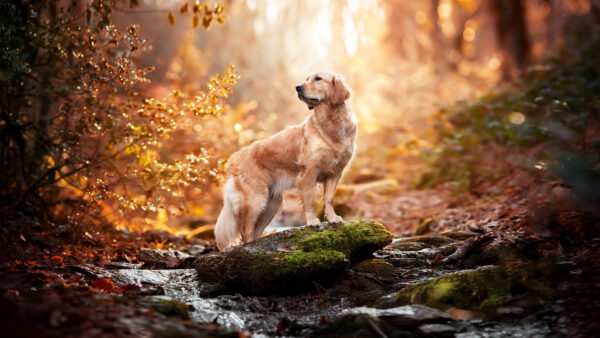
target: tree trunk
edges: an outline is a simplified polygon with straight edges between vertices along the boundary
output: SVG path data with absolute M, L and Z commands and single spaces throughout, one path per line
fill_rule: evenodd
M 499 48 L 503 57 L 503 72 L 505 77 L 510 77 L 514 70 L 523 70 L 529 61 L 530 51 L 530 40 L 527 32 L 525 16 L 525 8 L 522 0 L 492 0 L 490 7 L 493 20 Z

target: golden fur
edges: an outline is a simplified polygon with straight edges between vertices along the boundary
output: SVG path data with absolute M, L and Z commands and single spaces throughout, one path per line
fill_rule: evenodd
M 347 101 L 351 93 L 340 76 L 332 72 L 318 72 L 309 76 L 304 83 L 296 87 L 299 99 L 305 102 L 312 111 L 311 115 L 301 124 L 289 127 L 264 140 L 258 141 L 242 149 L 231 156 L 228 163 L 223 207 L 215 228 L 215 235 L 219 249 L 222 250 L 241 241 L 245 243 L 259 238 L 280 207 L 282 199 L 281 195 L 283 191 L 295 186 L 301 198 L 306 225 L 316 225 L 321 222 L 315 217 L 313 202 L 314 188 L 317 182 L 322 182 L 324 187 L 324 216 L 329 222 L 338 223 L 344 220 L 334 212 L 333 201 L 335 190 L 344 168 L 348 164 L 354 153 L 357 122 Z

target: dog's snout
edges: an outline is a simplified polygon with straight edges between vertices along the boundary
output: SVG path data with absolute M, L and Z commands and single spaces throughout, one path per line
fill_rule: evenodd
M 295 87 L 297 92 L 299 93 L 302 92 L 303 86 L 301 85 L 299 85 Z

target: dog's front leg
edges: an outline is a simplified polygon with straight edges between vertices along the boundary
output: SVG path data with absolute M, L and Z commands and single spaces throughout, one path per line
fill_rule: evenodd
M 333 205 L 333 200 L 335 195 L 335 191 L 341 175 L 337 175 L 335 176 L 329 177 L 325 180 L 324 185 L 324 215 L 328 222 L 333 223 L 339 223 L 343 222 L 343 219 L 335 213 Z
M 297 189 L 300 195 L 303 208 L 304 212 L 305 224 L 310 225 L 320 225 L 320 220 L 315 217 L 314 208 L 313 201 L 314 203 L 314 189 L 316 182 L 317 174 L 315 170 L 306 169 L 300 173 L 297 179 L 296 184 Z

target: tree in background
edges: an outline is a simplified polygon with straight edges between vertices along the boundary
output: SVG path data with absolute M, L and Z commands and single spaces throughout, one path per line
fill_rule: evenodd
M 525 7 L 522 0 L 494 0 L 489 5 L 494 24 L 498 47 L 503 57 L 503 72 L 505 77 L 509 75 L 511 70 L 515 69 L 523 70 L 529 61 L 531 45 L 527 30 L 525 16 Z
M 41 210 L 47 218 L 64 217 L 70 221 L 78 216 L 103 214 L 107 209 L 138 213 L 162 211 L 174 206 L 180 208 L 183 189 L 192 185 L 199 188 L 216 180 L 222 163 L 210 157 L 206 149 L 198 148 L 184 154 L 172 151 L 171 136 L 205 116 L 218 116 L 226 110 L 225 101 L 237 79 L 231 65 L 223 74 L 212 76 L 203 90 L 191 95 L 174 90 L 166 99 L 156 99 L 143 94 L 139 85 L 148 82 L 147 75 L 153 68 L 137 68 L 135 59 L 152 48 L 149 41 L 138 36 L 139 26 L 133 24 L 121 30 L 111 23 L 112 11 L 137 7 L 137 1 L 100 0 L 87 1 L 23 0 L 0 3 L 0 186 L 0 211 L 3 219 L 17 210 Z M 198 26 L 201 12 L 203 28 L 224 19 L 223 6 L 194 8 L 193 25 Z M 174 20 L 170 13 L 167 20 Z

